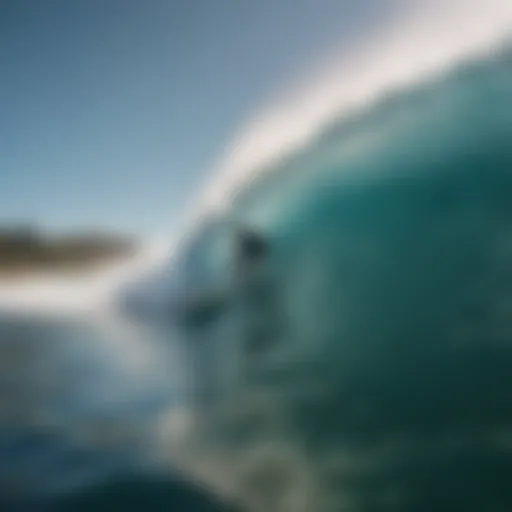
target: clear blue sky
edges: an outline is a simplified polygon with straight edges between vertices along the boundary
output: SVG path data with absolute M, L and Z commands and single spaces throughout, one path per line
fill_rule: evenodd
M 359 38 L 389 10 L 388 0 L 133 0 L 0 0 L 0 224 L 12 221 L 34 220 L 44 227 L 55 230 L 99 227 L 143 234 L 171 232 L 233 134 L 271 97 L 307 70 L 335 46 Z

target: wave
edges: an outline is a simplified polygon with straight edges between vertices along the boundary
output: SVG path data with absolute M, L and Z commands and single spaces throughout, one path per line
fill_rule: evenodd
M 442 74 L 386 97 L 362 112 L 330 121 L 307 143 L 271 165 L 230 199 L 228 215 L 261 228 L 271 240 L 272 312 L 257 300 L 245 309 L 237 330 L 216 340 L 216 322 L 202 328 L 200 350 L 208 351 L 208 368 L 223 373 L 226 358 L 238 365 L 233 401 L 220 413 L 199 453 L 178 456 L 169 445 L 169 456 L 199 478 L 233 494 L 252 511 L 366 510 L 393 511 L 448 509 L 455 510 L 495 510 L 512 499 L 508 486 L 510 461 L 511 316 L 512 192 L 512 52 L 506 48 L 460 62 Z M 259 352 L 253 352 L 253 318 L 266 341 Z M 195 243 L 204 257 L 213 246 L 199 229 Z M 223 314 L 229 319 L 240 312 L 236 306 Z M 482 479 L 482 466 L 491 479 Z M 236 360 L 226 351 L 237 350 Z
M 357 54 L 351 82 L 345 73 L 341 90 L 337 76 L 319 79 L 317 98 L 273 110 L 242 137 L 246 142 L 220 166 L 221 172 L 199 202 L 199 208 L 221 209 L 245 222 L 259 225 L 271 238 L 275 312 L 254 303 L 244 312 L 246 320 L 262 320 L 267 343 L 258 354 L 250 350 L 252 322 L 238 323 L 232 331 L 203 326 L 200 343 L 184 345 L 202 357 L 194 379 L 224 379 L 218 389 L 231 395 L 198 429 L 186 408 L 163 415 L 157 426 L 158 452 L 177 466 L 258 511 L 292 512 L 343 510 L 405 511 L 442 509 L 495 512 L 510 502 L 510 439 L 511 337 L 512 169 L 512 60 L 509 52 L 495 53 L 511 22 L 508 2 L 490 1 L 437 5 L 406 28 L 366 59 Z M 210 265 L 219 223 L 201 221 L 200 226 L 177 247 L 98 280 L 94 286 L 82 282 L 58 291 L 52 301 L 68 309 L 68 292 L 88 298 L 75 311 L 98 301 L 121 282 L 170 258 L 156 281 L 159 288 L 182 263 L 190 263 L 205 281 L 222 266 Z M 45 302 L 42 292 L 33 299 L 27 288 L 18 303 Z M 402 88 L 378 102 L 388 86 Z M 139 361 L 145 345 L 133 355 Z M 124 337 L 118 351 L 126 352 Z M 415 46 L 406 53 L 405 43 Z
M 331 63 L 293 90 L 282 93 L 286 100 L 279 100 L 260 112 L 233 139 L 211 180 L 194 203 L 187 222 L 163 269 L 154 271 L 151 279 L 131 279 L 135 293 L 141 295 L 140 304 L 158 310 L 165 301 L 173 300 L 201 275 L 203 281 L 211 280 L 222 261 L 218 249 L 213 248 L 228 223 L 245 223 L 260 225 L 274 231 L 299 209 L 304 180 L 320 179 L 321 169 L 329 165 L 336 168 L 336 174 L 353 174 L 363 176 L 373 166 L 350 166 L 350 158 L 359 158 L 362 151 L 374 155 L 377 145 L 386 143 L 382 138 L 393 137 L 396 144 L 397 133 L 386 132 L 381 122 L 375 119 L 382 112 L 393 111 L 398 103 L 415 104 L 418 94 L 431 95 L 466 69 L 483 61 L 490 61 L 508 50 L 508 37 L 512 32 L 512 4 L 503 0 L 477 1 L 468 3 L 458 1 L 438 2 L 417 6 L 393 26 L 375 35 L 373 39 L 353 54 L 351 59 L 341 65 Z M 191 277 L 183 269 L 193 261 L 199 261 L 204 268 Z M 448 94 L 440 108 L 450 112 L 456 103 Z M 401 145 L 416 153 L 419 145 L 406 142 Z M 398 106 L 399 116 L 404 117 L 404 108 Z

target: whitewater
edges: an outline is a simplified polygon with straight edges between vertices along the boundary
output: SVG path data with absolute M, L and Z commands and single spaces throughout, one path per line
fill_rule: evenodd
M 128 282 L 135 276 L 142 277 L 149 273 L 166 261 L 171 251 L 169 242 L 160 240 L 145 243 L 136 253 L 120 262 L 117 261 L 88 271 L 77 271 L 71 275 L 63 273 L 43 273 L 17 280 L 11 279 L 0 283 L 0 311 L 6 314 L 27 315 L 74 316 L 104 314 L 112 304 L 112 297 L 124 282 Z

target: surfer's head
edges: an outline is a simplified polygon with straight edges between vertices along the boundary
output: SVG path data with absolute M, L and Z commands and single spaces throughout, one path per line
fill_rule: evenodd
M 264 259 L 268 251 L 268 245 L 266 240 L 261 234 L 250 228 L 239 228 L 236 233 L 235 245 L 236 257 L 239 264 L 256 263 Z

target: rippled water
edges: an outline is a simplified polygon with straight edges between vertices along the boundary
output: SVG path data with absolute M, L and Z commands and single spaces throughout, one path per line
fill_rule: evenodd
M 208 501 L 196 491 L 188 489 L 189 484 L 164 479 L 162 461 L 168 462 L 158 442 L 161 426 L 172 411 L 183 410 L 190 401 L 192 387 L 188 383 L 194 367 L 193 354 L 180 353 L 178 344 L 173 345 L 172 338 L 139 332 L 133 327 L 122 331 L 120 325 L 100 325 L 83 321 L 3 317 L 0 322 L 0 499 L 4 510 L 42 510 L 44 506 L 51 510 L 71 494 L 115 480 L 130 478 L 129 484 L 118 483 L 117 498 L 114 491 L 107 490 L 105 495 L 114 494 L 101 506 L 138 510 L 154 493 L 163 507 L 189 502 L 186 509 Z M 75 499 L 67 510 L 87 510 Z M 83 496 L 84 503 L 99 498 L 92 492 Z M 154 473 L 160 474 L 160 480 L 150 480 Z M 131 500 L 121 497 L 132 492 Z

